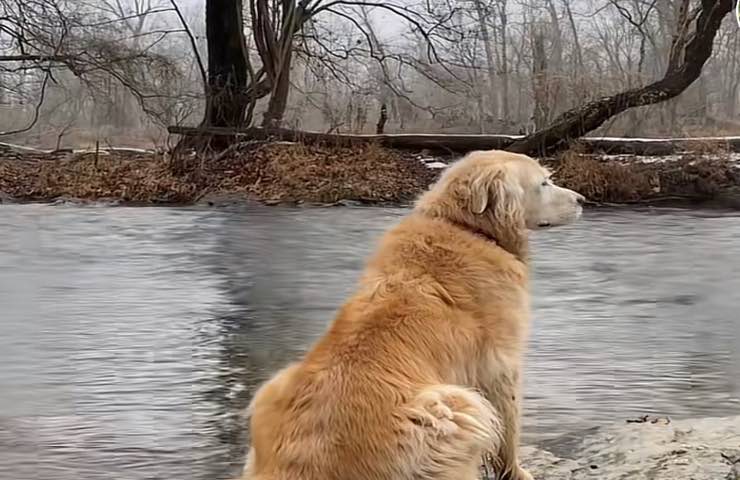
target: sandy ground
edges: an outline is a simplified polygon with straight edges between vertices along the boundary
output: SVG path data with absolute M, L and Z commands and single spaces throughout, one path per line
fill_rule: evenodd
M 536 479 L 559 480 L 599 479 L 670 480 L 740 480 L 740 416 L 721 418 L 712 418 L 671 421 L 667 419 L 652 419 L 639 423 L 626 423 L 570 434 L 550 441 L 538 447 L 526 447 L 523 451 L 523 464 Z

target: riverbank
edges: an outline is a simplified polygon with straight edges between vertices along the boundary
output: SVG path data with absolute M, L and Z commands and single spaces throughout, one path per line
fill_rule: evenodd
M 721 418 L 709 418 L 674 421 L 662 418 L 641 418 L 629 423 L 574 433 L 551 440 L 537 447 L 526 447 L 522 452 L 522 463 L 535 478 L 554 480 L 573 480 L 595 478 L 602 480 L 621 479 L 671 480 L 680 479 L 707 480 L 740 480 L 740 416 Z
M 0 192 L 4 192 L 5 200 L 50 202 L 57 201 L 103 201 L 131 204 L 180 204 L 258 201 L 270 204 L 287 203 L 332 204 L 347 200 L 369 204 L 400 204 L 410 202 L 436 178 L 437 173 L 411 155 L 370 146 L 351 148 L 330 148 L 281 143 L 257 143 L 222 153 L 204 157 L 188 154 L 173 159 L 167 155 L 142 151 L 74 152 L 35 152 L 4 149 L 0 154 Z
M 207 156 L 199 156 L 191 153 L 172 158 L 168 155 L 140 150 L 46 152 L 7 147 L 0 148 L 0 202 L 21 201 L 46 202 L 99 202 L 133 204 L 220 204 L 256 201 L 272 204 L 407 204 L 425 190 L 451 158 L 433 157 L 424 152 L 412 153 L 387 149 L 372 145 L 345 147 L 310 146 L 283 142 L 241 144 L 227 151 Z M 739 154 L 703 153 L 673 155 L 669 157 L 598 156 L 567 152 L 559 158 L 543 160 L 553 169 L 555 179 L 559 184 L 579 191 L 597 204 L 655 204 L 659 203 L 708 204 L 740 208 L 740 172 L 737 167 Z

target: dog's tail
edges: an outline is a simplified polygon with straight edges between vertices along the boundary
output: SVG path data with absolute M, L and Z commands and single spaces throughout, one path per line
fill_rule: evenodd
M 481 458 L 487 452 L 496 452 L 500 444 L 501 426 L 497 412 L 490 402 L 473 390 L 453 385 L 432 385 L 422 389 L 404 408 L 404 413 L 412 425 L 412 449 L 416 451 L 417 470 L 425 478 L 450 478 L 450 474 L 457 474 L 470 468 L 474 479 Z

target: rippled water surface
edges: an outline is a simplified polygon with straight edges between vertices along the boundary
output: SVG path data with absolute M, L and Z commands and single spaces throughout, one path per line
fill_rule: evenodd
M 257 383 L 298 355 L 321 333 L 351 288 L 377 235 L 405 212 L 391 209 L 288 209 L 257 207 L 231 210 L 170 208 L 91 208 L 19 205 L 0 207 L 0 480 L 161 479 L 225 479 L 238 473 L 244 454 L 244 423 L 239 417 Z M 537 233 L 534 237 L 533 325 L 526 379 L 525 439 L 532 442 L 557 434 L 649 413 L 686 417 L 740 414 L 740 216 L 667 210 L 591 211 L 576 225 Z

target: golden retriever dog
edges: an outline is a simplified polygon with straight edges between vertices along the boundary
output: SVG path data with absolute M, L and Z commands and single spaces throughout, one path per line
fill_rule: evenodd
M 251 443 L 243 478 L 251 480 L 472 480 L 478 477 L 482 455 L 493 455 L 501 478 L 523 480 L 533 478 L 518 463 L 522 357 L 527 338 L 529 319 L 527 229 L 566 224 L 581 216 L 582 195 L 554 185 L 547 170 L 527 156 L 498 151 L 473 152 L 449 167 L 417 203 L 412 212 L 382 238 L 376 253 L 369 261 L 355 293 L 341 308 L 329 329 L 301 360 L 283 369 L 257 391 L 249 408 Z

